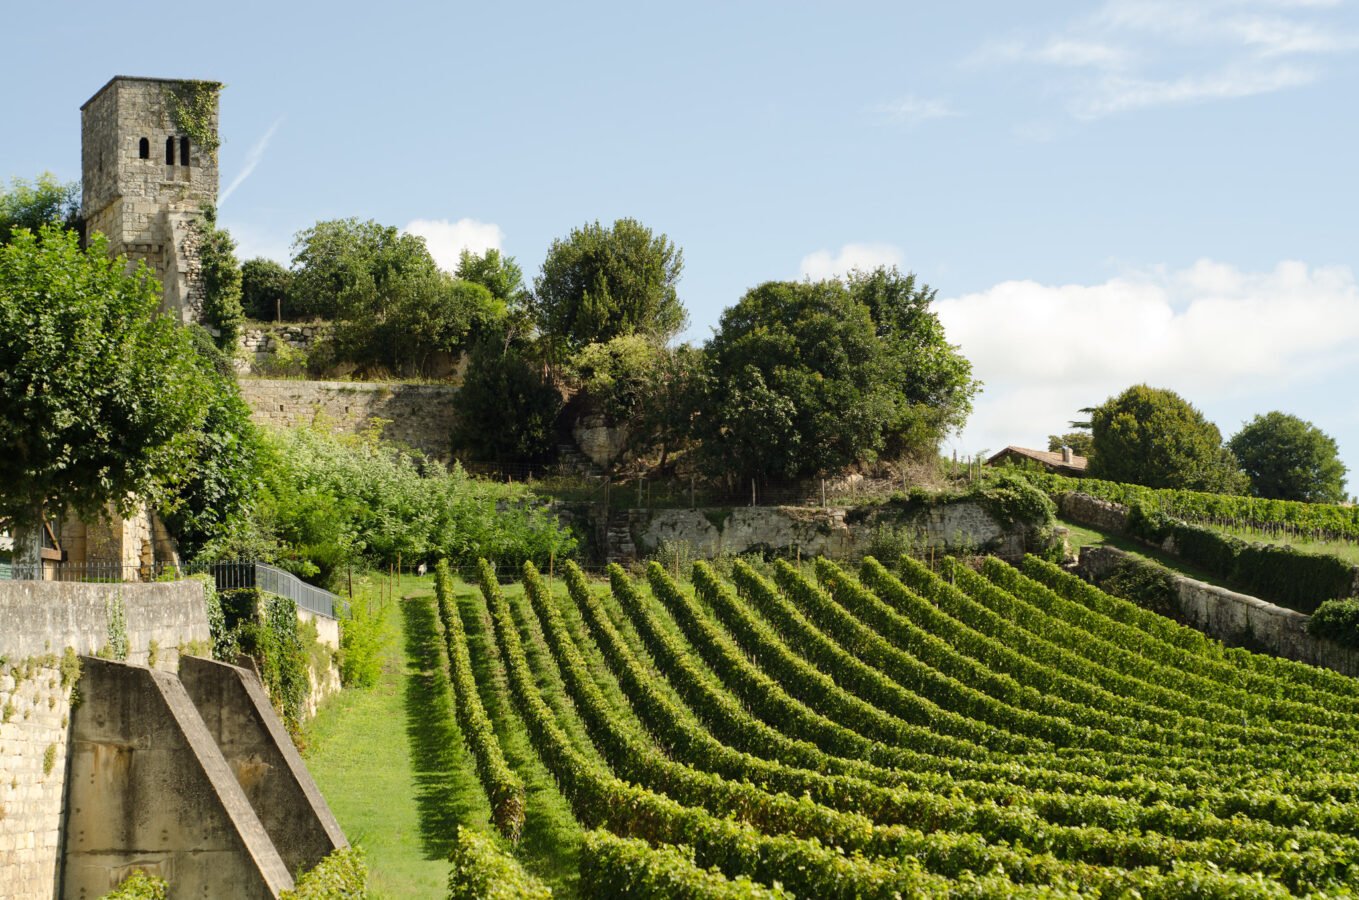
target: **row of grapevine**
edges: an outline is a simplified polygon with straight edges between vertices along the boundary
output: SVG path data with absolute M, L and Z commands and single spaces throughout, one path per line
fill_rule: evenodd
M 1021 571 L 990 559 L 978 573 L 946 560 L 939 575 L 905 559 L 895 571 L 868 558 L 856 574 L 822 559 L 805 568 L 776 562 L 769 576 L 738 562 L 728 582 L 703 563 L 694 565 L 690 587 L 652 563 L 640 583 L 613 566 L 603 592 L 568 563 L 562 590 L 526 564 L 520 590 L 503 590 L 488 566 L 480 570 L 481 594 L 514 715 L 587 834 L 581 864 L 582 889 L 616 896 L 1190 896 L 1251 897 L 1359 890 L 1359 770 L 1348 750 L 1359 733 L 1358 692 L 1292 670 L 1280 676 L 1286 686 L 1266 695 L 1251 686 L 1272 678 L 1269 668 L 1151 624 L 1063 574 L 1030 559 Z M 495 734 L 461 694 L 477 695 L 456 605 L 446 601 L 438 589 L 460 722 L 489 795 L 503 779 L 488 778 Z M 542 685 L 563 693 L 548 703 Z

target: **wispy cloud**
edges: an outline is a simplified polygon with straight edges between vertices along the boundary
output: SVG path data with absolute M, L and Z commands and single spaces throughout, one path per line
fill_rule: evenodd
M 901 266 L 904 258 L 901 249 L 886 243 L 847 243 L 836 253 L 822 249 L 803 257 L 800 267 L 801 276 L 814 280 L 822 280 L 845 275 L 852 271 L 869 271 L 880 266 Z
M 1249 97 L 1308 85 L 1325 77 L 1324 57 L 1359 51 L 1359 34 L 1338 26 L 1326 13 L 1340 4 L 1335 0 L 1109 0 L 1090 13 L 1070 21 L 1049 35 L 989 41 L 968 60 L 979 65 L 1027 65 L 1055 72 L 1057 93 L 1066 96 L 1067 110 L 1076 117 L 1088 120 L 1139 109 Z
M 887 122 L 909 125 L 914 125 L 933 120 L 957 117 L 962 114 L 940 99 L 928 99 L 909 95 L 877 107 L 877 113 Z
M 260 139 L 256 141 L 249 151 L 241 170 L 233 179 L 218 198 L 218 206 L 224 204 L 236 190 L 254 171 L 261 161 L 268 146 L 274 135 L 283 122 L 285 117 L 280 116 L 271 125 Z

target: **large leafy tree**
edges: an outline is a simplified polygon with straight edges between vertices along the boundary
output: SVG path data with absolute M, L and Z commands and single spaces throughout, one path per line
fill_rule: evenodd
M 555 424 L 563 403 L 559 390 L 525 343 L 488 332 L 473 346 L 464 380 L 457 394 L 457 417 L 453 434 L 453 445 L 469 452 L 473 460 L 506 463 L 536 462 L 550 457 L 555 445 Z
M 1093 453 L 1090 474 L 1103 479 L 1162 488 L 1174 488 L 1226 493 L 1239 493 L 1245 490 L 1247 481 L 1230 449 L 1224 446 L 1219 429 L 1176 392 L 1137 384 L 1092 410 Z
M 0 244 L 8 243 L 18 229 L 27 229 L 36 232 L 46 225 L 56 225 L 67 228 L 74 228 L 79 216 L 80 187 L 78 182 L 61 182 L 48 171 L 31 182 L 23 179 L 12 179 L 8 189 L 0 188 Z
M 348 219 L 322 222 L 299 234 L 295 244 L 293 291 L 295 303 L 308 311 L 335 319 L 334 345 L 338 358 L 369 370 L 383 369 L 399 374 L 428 374 L 470 343 L 476 332 L 498 323 L 506 314 L 505 304 L 483 285 L 451 276 L 437 267 L 422 238 L 377 223 Z
M 20 229 L 0 252 L 0 507 L 0 523 L 34 528 L 44 512 L 70 506 L 84 515 L 99 515 L 111 502 L 127 513 L 138 499 L 159 503 L 169 498 L 188 475 L 194 459 L 196 438 L 206 413 L 206 392 L 188 332 L 157 312 L 161 289 L 142 266 L 130 273 L 124 259 L 109 259 L 105 239 L 97 234 L 83 251 L 75 233 L 46 225 L 39 234 Z
M 1311 423 L 1289 414 L 1274 411 L 1256 417 L 1231 439 L 1229 445 L 1250 480 L 1252 492 L 1259 497 L 1309 502 L 1338 503 L 1345 499 L 1345 478 L 1347 469 L 1341 461 L 1336 441 Z
M 708 357 L 707 389 L 695 425 L 711 470 L 748 478 L 790 478 L 836 470 L 886 454 L 900 455 L 933 450 L 944 433 L 964 422 L 977 386 L 967 361 L 945 342 L 941 325 L 928 307 L 933 292 L 891 268 L 820 282 L 770 282 L 750 290 L 737 305 L 727 310 L 706 350 Z
M 657 235 L 634 219 L 623 218 L 606 227 L 597 222 L 572 230 L 567 237 L 553 242 L 534 285 L 530 308 L 538 328 L 550 341 L 572 351 L 590 343 L 606 342 L 618 336 L 641 333 L 665 340 L 681 331 L 687 319 L 676 289 L 683 267 L 683 252 L 664 234 Z

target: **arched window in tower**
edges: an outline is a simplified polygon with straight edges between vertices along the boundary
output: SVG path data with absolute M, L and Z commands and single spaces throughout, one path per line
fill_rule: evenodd
M 189 151 L 190 145 L 189 138 L 186 136 L 180 138 L 179 148 L 180 150 L 180 164 L 186 167 L 190 165 L 190 155 Z
M 150 155 L 150 148 L 149 139 L 145 137 L 142 137 L 139 142 L 139 159 L 149 159 Z
M 167 166 L 173 166 L 175 162 L 175 146 L 174 137 L 167 137 L 165 148 L 165 161 Z

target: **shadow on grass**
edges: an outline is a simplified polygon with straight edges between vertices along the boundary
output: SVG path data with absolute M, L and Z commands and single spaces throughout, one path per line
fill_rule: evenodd
M 452 847 L 459 824 L 473 821 L 480 811 L 462 795 L 459 773 L 462 765 L 462 737 L 455 724 L 451 687 L 445 672 L 441 639 L 432 602 L 425 598 L 401 601 L 407 656 L 407 675 L 404 700 L 422 848 L 428 859 L 446 859 Z

